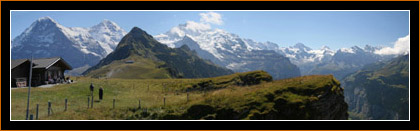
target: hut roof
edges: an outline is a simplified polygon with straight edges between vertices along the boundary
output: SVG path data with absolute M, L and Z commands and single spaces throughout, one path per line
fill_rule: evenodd
M 68 70 L 71 70 L 72 68 L 65 60 L 60 57 L 54 57 L 52 58 L 48 58 L 34 59 L 33 62 L 35 64 L 34 68 L 42 68 L 47 69 L 56 63 L 60 61 L 61 62 L 65 65 Z
M 26 61 L 30 61 L 27 59 L 17 59 L 15 60 L 11 60 L 11 69 L 13 69 L 18 66 L 26 62 Z

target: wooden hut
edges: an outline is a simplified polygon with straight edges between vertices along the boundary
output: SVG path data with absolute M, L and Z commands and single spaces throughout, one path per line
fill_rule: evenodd
M 55 57 L 51 58 L 47 58 L 35 59 L 33 60 L 32 79 L 32 85 L 35 86 L 52 83 L 56 83 L 65 79 L 64 74 L 65 70 L 71 70 L 72 68 L 69 64 L 60 57 Z M 12 72 L 12 87 L 16 87 L 16 84 L 17 80 L 20 80 L 25 77 L 27 82 L 29 79 L 29 70 L 30 60 L 26 59 L 22 59 L 24 60 L 12 60 Z M 13 81 L 15 84 L 15 86 L 13 86 Z M 14 78 L 15 80 L 14 82 L 13 80 Z

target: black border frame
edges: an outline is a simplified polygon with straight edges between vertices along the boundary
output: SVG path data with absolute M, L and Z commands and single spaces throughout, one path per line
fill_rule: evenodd
M 417 48 L 419 41 L 419 23 L 419 1 L 282 1 L 258 2 L 254 1 L 242 2 L 223 1 L 175 2 L 150 1 L 122 2 L 109 1 L 105 2 L 91 1 L 44 1 L 40 2 L 26 1 L 1 1 L 1 27 L 3 48 L 1 49 L 3 61 L 2 68 L 4 70 L 2 74 L 3 88 L 1 104 L 3 105 L 1 126 L 1 130 L 79 130 L 77 129 L 90 130 L 96 129 L 103 130 L 178 130 L 218 130 L 222 129 L 227 130 L 297 130 L 367 130 L 419 130 L 419 115 L 417 111 L 419 110 L 419 101 L 417 92 L 419 91 L 418 85 L 416 79 L 412 79 L 411 87 L 416 87 L 411 89 L 411 121 L 29 121 L 10 121 L 10 105 L 9 78 L 10 52 L 10 48 L 5 46 L 10 43 L 9 28 L 10 10 L 87 10 L 91 9 L 100 10 L 153 10 L 153 9 L 166 10 L 256 10 L 260 9 L 267 10 L 410 10 L 410 31 L 411 41 L 415 54 L 411 56 L 411 67 L 418 67 Z M 415 77 L 412 72 L 418 72 L 416 68 L 411 68 L 411 77 Z

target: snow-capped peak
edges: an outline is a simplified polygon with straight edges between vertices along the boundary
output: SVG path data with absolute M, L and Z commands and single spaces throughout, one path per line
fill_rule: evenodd
M 353 49 L 351 48 L 342 48 L 338 50 L 345 53 L 353 53 L 354 54 L 355 53 Z
M 117 26 L 118 26 L 116 23 L 107 19 L 104 19 L 100 24 L 108 25 Z
M 357 46 L 354 46 L 350 48 L 342 48 L 337 51 L 339 51 L 345 53 L 349 53 L 354 54 L 360 52 L 367 52 L 365 50 Z
M 104 20 L 98 24 L 90 28 L 90 30 L 96 30 L 104 32 L 117 32 L 123 30 L 114 22 L 106 19 Z
M 292 47 L 297 48 L 306 52 L 307 51 L 313 50 L 312 49 L 306 46 L 302 43 L 297 43 Z
M 57 23 L 55 20 L 48 16 L 44 17 L 42 17 L 37 20 L 37 22 L 48 22 Z
M 329 47 L 324 45 L 324 46 L 321 47 L 321 50 L 330 50 L 330 48 Z
M 28 36 L 35 32 L 40 32 L 45 34 L 47 32 L 52 32 L 51 30 L 57 29 L 57 28 L 59 25 L 56 21 L 51 18 L 47 16 L 48 17 L 42 17 L 38 19 L 34 22 L 27 28 L 25 29 L 23 33 L 22 33 L 18 36 L 12 40 L 12 43 L 11 48 L 18 47 L 16 46 L 21 46 L 21 41 L 27 37 Z M 39 37 L 38 39 L 42 40 L 40 41 L 51 42 L 51 38 L 49 38 L 53 36 L 49 35 L 51 36 L 47 36 L 43 35 L 46 37 Z
M 74 43 L 71 45 L 86 54 L 92 54 L 96 56 L 103 57 L 112 52 L 117 45 L 119 41 L 126 33 L 126 32 L 113 22 L 108 20 L 105 20 L 98 24 L 90 28 L 72 27 L 66 27 L 60 24 L 52 18 L 47 16 L 38 19 L 34 22 L 21 34 L 15 38 L 12 42 L 12 48 L 18 47 L 22 45 L 22 41 L 28 41 L 29 38 L 33 41 L 37 41 L 42 43 L 42 45 L 35 45 L 38 46 L 44 46 L 48 47 L 52 44 L 61 44 L 58 42 L 60 38 L 56 38 L 62 34 Z M 28 36 L 33 36 L 31 37 L 26 37 Z
M 353 48 L 351 49 L 357 52 L 358 51 L 363 51 L 365 50 L 357 46 L 350 47 Z
M 235 51 L 247 48 L 244 42 L 238 42 L 242 40 L 236 34 L 229 33 L 221 29 L 211 29 L 211 25 L 204 23 L 199 23 L 192 21 L 188 21 L 187 23 L 176 26 L 170 29 L 168 32 L 154 36 L 154 38 L 160 42 L 169 46 L 173 48 L 176 46 L 173 44 L 181 40 L 186 36 L 197 42 L 201 49 L 209 52 L 219 59 L 224 57 L 218 52 L 221 50 L 231 52 L 231 53 Z
M 106 19 L 104 20 L 98 24 L 88 29 L 89 34 L 95 39 L 98 40 L 99 44 L 105 49 L 106 53 L 107 54 L 111 53 L 115 48 L 118 44 L 119 40 L 128 32 L 125 31 L 114 22 Z

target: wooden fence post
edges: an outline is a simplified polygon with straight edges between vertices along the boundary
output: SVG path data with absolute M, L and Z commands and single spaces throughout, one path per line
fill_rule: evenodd
M 65 102 L 65 107 L 64 111 L 67 111 L 67 105 L 68 99 L 66 97 Z
M 38 120 L 38 116 L 39 108 L 39 104 L 37 104 L 36 109 L 36 120 Z
M 139 99 L 139 103 L 138 108 L 141 109 L 141 99 Z
M 86 97 L 88 98 L 87 107 L 89 110 L 90 100 L 90 96 Z
M 189 93 L 187 91 L 187 104 L 189 100 Z
M 30 114 L 29 120 L 33 120 L 33 114 Z
M 115 109 L 115 99 L 113 99 L 113 109 Z
M 162 82 L 162 94 L 164 91 L 164 84 Z
M 164 95 L 163 103 L 164 101 L 164 106 L 163 104 L 164 108 L 166 104 L 166 97 Z
M 90 108 L 93 108 L 94 99 L 94 95 L 92 94 L 91 100 L 91 104 Z
M 51 114 L 51 103 L 52 102 L 48 101 L 48 116 L 52 115 Z

